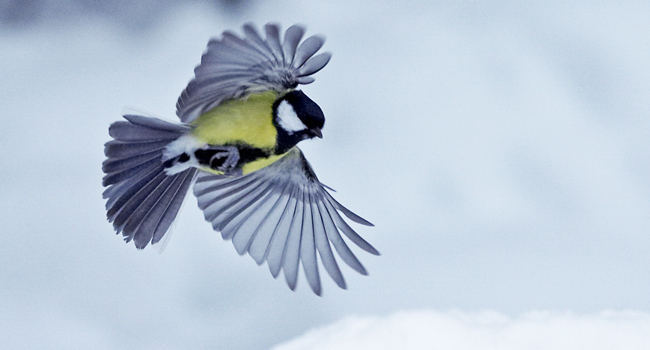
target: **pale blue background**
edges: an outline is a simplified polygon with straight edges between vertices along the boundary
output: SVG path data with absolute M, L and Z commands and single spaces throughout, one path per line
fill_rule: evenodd
M 514 315 L 536 309 L 594 312 L 606 309 L 650 310 L 650 5 L 647 1 L 631 2 L 387 1 L 266 1 L 174 4 L 170 2 L 117 2 L 95 8 L 83 2 L 32 1 L 26 8 L 6 0 L 0 7 L 0 95 L 2 126 L 0 133 L 0 231 L 0 338 L 8 348 L 39 347 L 68 348 L 264 348 L 351 314 L 380 315 L 403 309 L 476 310 L 490 309 Z M 327 279 L 321 299 L 311 294 L 302 275 L 295 293 L 248 257 L 242 257 L 205 222 L 192 197 L 187 200 L 165 252 L 125 245 L 106 221 L 101 194 L 103 143 L 108 140 L 107 126 L 123 113 L 136 111 L 173 120 L 175 100 L 189 79 L 209 38 L 249 20 L 261 24 L 271 20 L 284 24 L 305 23 L 310 33 L 325 33 L 333 60 L 304 90 L 321 105 L 326 115 L 325 138 L 302 145 L 322 181 L 338 190 L 337 198 L 377 226 L 358 230 L 382 252 L 381 258 L 358 252 L 371 275 L 364 278 L 345 268 L 349 291 L 341 291 Z

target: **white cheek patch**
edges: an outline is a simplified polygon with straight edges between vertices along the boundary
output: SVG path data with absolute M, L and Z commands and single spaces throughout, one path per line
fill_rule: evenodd
M 278 106 L 277 109 L 278 124 L 285 130 L 290 133 L 293 133 L 307 129 L 307 128 L 299 118 L 296 113 L 293 107 L 286 100 L 282 100 Z

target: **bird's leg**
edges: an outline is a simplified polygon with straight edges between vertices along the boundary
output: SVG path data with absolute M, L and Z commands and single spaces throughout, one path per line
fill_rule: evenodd
M 238 163 L 240 158 L 239 153 L 237 148 L 232 146 L 226 146 L 222 147 L 211 148 L 216 151 L 212 156 L 209 161 L 210 167 L 216 170 L 224 171 L 225 173 L 235 168 Z
M 233 146 L 221 146 L 207 145 L 196 151 L 195 150 L 195 155 L 199 163 L 200 164 L 205 165 L 215 170 L 220 171 L 227 175 L 234 175 L 238 173 L 237 166 L 239 162 L 240 158 L 239 152 L 237 148 Z

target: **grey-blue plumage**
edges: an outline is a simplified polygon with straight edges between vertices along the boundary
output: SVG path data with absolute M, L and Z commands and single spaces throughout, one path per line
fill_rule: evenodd
M 102 195 L 107 199 L 106 207 L 108 220 L 112 222 L 117 234 L 121 232 L 127 242 L 133 240 L 137 248 L 143 249 L 148 243 L 157 243 L 164 235 L 176 216 L 196 173 L 196 169 L 189 169 L 177 174 L 169 175 L 165 174 L 162 153 L 165 146 L 188 131 L 189 127 L 170 123 L 154 118 L 131 115 L 125 115 L 126 120 L 113 123 L 109 129 L 109 135 L 114 139 L 105 144 L 105 155 L 109 158 L 104 161 L 102 168 L 104 172 L 103 185 L 108 187 Z

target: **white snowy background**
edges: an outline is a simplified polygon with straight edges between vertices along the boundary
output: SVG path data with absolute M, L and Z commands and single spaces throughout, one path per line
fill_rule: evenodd
M 186 348 L 259 349 L 279 344 L 278 349 L 380 346 L 472 349 L 573 348 L 648 348 L 650 341 L 650 9 L 648 1 L 599 2 L 432 1 L 277 1 L 223 2 L 216 6 L 198 0 L 183 4 L 118 1 L 97 10 L 77 0 L 64 5 L 42 0 L 43 7 L 19 7 L 20 1 L 0 2 L 0 97 L 2 120 L 0 135 L 0 336 L 2 348 Z M 342 291 L 324 277 L 324 297 L 313 296 L 301 275 L 296 293 L 248 257 L 241 257 L 204 220 L 192 197 L 187 200 L 163 254 L 150 247 L 140 252 L 117 237 L 105 219 L 101 182 L 104 141 L 108 140 L 107 127 L 123 113 L 135 111 L 174 120 L 174 102 L 192 74 L 208 39 L 226 29 L 238 29 L 246 20 L 261 24 L 270 20 L 284 24 L 305 23 L 310 33 L 325 33 L 333 60 L 304 90 L 321 105 L 326 115 L 325 138 L 301 145 L 322 181 L 338 190 L 337 199 L 376 224 L 375 228 L 358 227 L 358 231 L 382 252 L 380 258 L 358 251 L 371 276 L 365 277 L 343 268 L 350 290 Z

